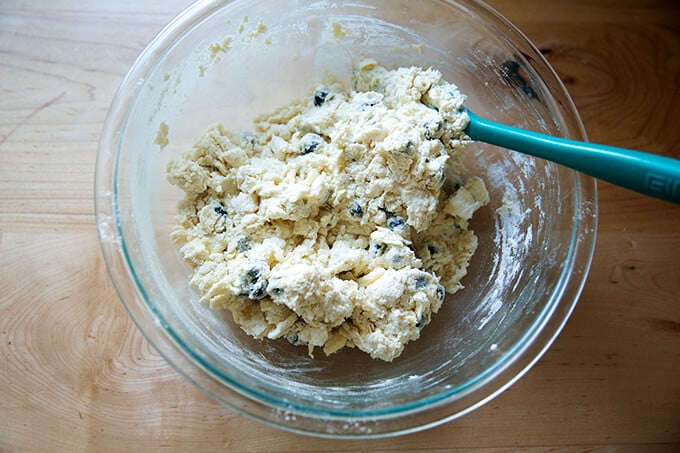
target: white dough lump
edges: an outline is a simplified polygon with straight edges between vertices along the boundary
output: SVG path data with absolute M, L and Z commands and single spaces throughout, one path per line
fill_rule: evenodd
M 317 346 L 328 355 L 344 347 L 355 347 L 380 360 L 391 361 L 401 354 L 406 343 L 416 339 L 443 302 L 445 294 L 458 291 L 478 240 L 467 224 L 474 212 L 489 201 L 483 180 L 467 175 L 458 158 L 466 142 L 467 115 L 461 111 L 465 97 L 436 70 L 413 67 L 389 71 L 366 59 L 353 74 L 353 91 L 348 91 L 334 81 L 318 86 L 307 96 L 254 121 L 254 133 L 232 133 L 220 124 L 209 129 L 188 154 L 168 165 L 168 180 L 186 193 L 178 208 L 178 225 L 172 234 L 183 258 L 193 269 L 191 284 L 199 291 L 202 301 L 214 309 L 230 309 L 235 321 L 249 334 L 257 338 L 284 338 L 296 345 L 307 345 L 310 355 Z

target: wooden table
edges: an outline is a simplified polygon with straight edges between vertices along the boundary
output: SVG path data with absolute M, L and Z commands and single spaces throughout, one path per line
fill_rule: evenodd
M 99 132 L 113 93 L 130 64 L 161 26 L 190 2 L 183 0 L 124 1 L 4 0 L 0 2 L 0 451 L 196 450 L 263 451 L 439 450 L 476 449 L 512 451 L 520 447 L 530 451 L 561 447 L 574 451 L 604 447 L 663 451 L 680 449 L 680 208 L 602 183 L 599 194 L 600 212 L 599 235 L 592 270 L 580 301 L 565 330 L 544 358 L 510 390 L 470 415 L 422 433 L 387 440 L 333 441 L 304 437 L 269 428 L 214 403 L 180 377 L 155 353 L 130 321 L 111 284 L 99 250 L 93 214 L 93 173 Z M 493 0 L 492 5 L 518 25 L 546 55 L 569 88 L 582 115 L 591 140 L 680 157 L 680 6 L 676 1 L 631 0 Z

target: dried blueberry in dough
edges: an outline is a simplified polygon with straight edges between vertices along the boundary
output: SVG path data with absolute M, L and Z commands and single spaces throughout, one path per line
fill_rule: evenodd
M 369 245 L 369 257 L 371 258 L 375 258 L 382 255 L 385 251 L 385 247 L 381 244 L 373 242 Z
M 309 154 L 315 152 L 324 141 L 322 137 L 317 134 L 313 133 L 306 133 L 300 141 L 300 146 L 301 154 L 304 155 Z
M 313 103 L 315 107 L 319 107 L 325 103 L 329 95 L 330 94 L 328 90 L 324 89 L 319 89 L 314 92 L 313 99 Z
M 306 343 L 300 339 L 298 333 L 294 332 L 286 336 L 287 341 L 292 345 L 297 346 L 305 345 Z
M 267 292 L 268 280 L 263 274 L 263 267 L 260 265 L 255 265 L 246 272 L 242 280 L 242 284 L 249 299 L 258 300 L 266 296 Z
M 425 138 L 429 140 L 438 139 L 441 137 L 444 131 L 443 124 L 441 120 L 433 120 L 428 122 L 423 125 Z
M 354 201 L 351 206 L 350 213 L 353 217 L 362 217 L 364 213 L 364 211 L 360 204 L 356 201 Z
M 221 204 L 218 204 L 214 206 L 214 209 L 215 213 L 221 216 L 226 216 L 229 214 Z
M 443 301 L 445 297 L 446 292 L 444 286 L 442 285 L 438 285 L 436 291 L 437 296 L 441 302 L 442 301 Z
M 251 242 L 249 238 L 246 237 L 238 239 L 237 243 L 237 247 L 238 251 L 243 252 L 247 251 L 251 249 Z
M 407 226 L 405 221 L 402 217 L 398 216 L 392 216 L 387 219 L 387 226 L 392 230 L 404 230 Z

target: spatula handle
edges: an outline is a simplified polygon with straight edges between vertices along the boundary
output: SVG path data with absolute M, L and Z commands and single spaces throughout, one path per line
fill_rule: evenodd
M 470 120 L 466 132 L 471 139 L 499 146 L 548 160 L 568 167 L 594 177 L 653 197 L 680 204 L 680 160 L 644 152 L 554 137 L 508 126 L 485 119 L 467 110 Z

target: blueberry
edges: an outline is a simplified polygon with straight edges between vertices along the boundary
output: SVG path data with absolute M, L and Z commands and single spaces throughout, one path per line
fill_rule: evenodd
M 319 146 L 323 141 L 322 137 L 317 134 L 313 133 L 306 133 L 300 141 L 301 153 L 304 155 L 315 152 Z
M 221 204 L 214 207 L 214 209 L 215 213 L 221 216 L 226 216 L 229 214 Z
M 329 91 L 324 89 L 319 89 L 314 92 L 314 97 L 313 102 L 314 106 L 319 107 L 323 104 L 324 104 L 329 94 Z
M 532 86 L 529 80 L 522 75 L 522 67 L 517 61 L 509 60 L 501 64 L 501 71 L 503 78 L 511 84 L 519 88 L 531 99 L 539 99 L 539 96 Z
M 293 334 L 289 334 L 286 338 L 289 343 L 295 346 L 305 345 L 305 342 L 299 339 L 299 337 L 297 333 L 291 333 Z
M 242 252 L 243 252 L 247 251 L 251 249 L 250 239 L 248 238 L 242 238 L 237 241 L 237 249 Z
M 249 132 L 246 132 L 242 133 L 241 137 L 243 144 L 251 148 L 255 146 L 256 138 L 256 137 L 253 133 Z
M 260 268 L 251 268 L 246 274 L 243 279 L 243 283 L 244 287 L 247 287 L 247 294 L 250 299 L 257 300 L 265 297 L 268 284 L 268 280 L 262 276 Z
M 445 296 L 445 289 L 442 285 L 438 285 L 437 289 L 436 290 L 437 298 L 438 296 L 439 300 L 443 300 Z
M 258 300 L 263 298 L 266 294 L 266 290 L 268 285 L 268 281 L 266 279 L 258 277 L 251 282 L 248 287 L 248 297 L 251 299 Z
M 447 181 L 447 182 L 443 187 L 444 192 L 447 194 L 453 194 L 459 190 L 462 186 L 459 182 L 455 181 Z
M 363 216 L 364 211 L 360 204 L 357 202 L 355 200 L 350 210 L 350 214 L 355 217 L 359 217 Z
M 419 320 L 415 325 L 415 327 L 420 328 L 424 327 L 426 320 L 426 319 L 425 315 L 422 315 Z
M 432 139 L 436 139 L 440 138 L 443 132 L 443 125 L 440 119 L 436 121 L 430 121 L 423 126 L 425 130 L 424 134 L 426 139 L 430 140 Z
M 391 260 L 394 265 L 398 266 L 402 264 L 405 258 L 404 256 L 400 254 L 396 254 L 391 257 Z
M 380 244 L 376 243 L 372 243 L 369 248 L 369 253 L 370 257 L 374 258 L 378 256 L 382 253 L 383 246 Z
M 387 224 L 389 228 L 393 230 L 398 229 L 402 229 L 404 228 L 406 224 L 404 219 L 398 216 L 392 216 L 387 219 Z
M 424 277 L 417 277 L 415 280 L 415 287 L 419 289 L 425 287 L 426 285 L 426 281 Z

